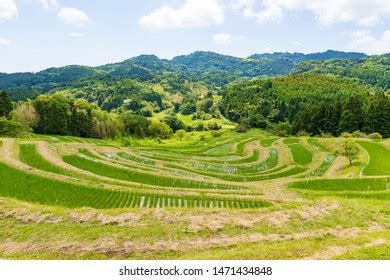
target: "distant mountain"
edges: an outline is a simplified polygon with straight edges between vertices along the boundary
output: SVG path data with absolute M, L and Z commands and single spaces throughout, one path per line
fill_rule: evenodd
M 361 59 L 367 57 L 367 55 L 363 53 L 353 52 L 343 52 L 331 50 L 328 50 L 328 51 L 320 53 L 314 53 L 305 55 L 306 60 L 325 60 L 338 58 L 341 59 Z
M 278 52 L 271 54 L 269 53 L 252 55 L 247 58 L 239 58 L 211 52 L 195 52 L 189 55 L 175 57 L 171 62 L 177 65 L 183 65 L 196 74 L 203 76 L 208 75 L 209 82 L 213 83 L 218 86 L 226 84 L 226 80 L 231 81 L 238 77 L 245 78 L 249 78 L 261 76 L 279 76 L 288 75 L 297 63 L 310 60 L 325 60 L 337 58 L 350 59 L 361 59 L 368 56 L 362 53 L 346 52 L 342 52 L 329 50 L 322 53 L 305 54 L 301 53 L 282 53 Z M 224 80 L 217 80 L 221 76 L 217 73 L 223 73 Z M 215 79 L 210 79 L 210 75 L 215 77 Z
M 345 52 L 330 50 L 325 51 L 327 52 L 321 52 L 308 54 L 298 53 L 287 53 L 289 52 L 284 53 L 278 52 L 270 54 L 271 53 L 259 54 L 255 54 L 247 58 L 254 59 L 260 59 L 264 58 L 273 59 L 288 59 L 297 62 L 305 61 L 310 60 L 325 60 L 338 58 L 343 59 L 361 59 L 367 57 L 367 55 L 363 53 L 351 52 Z

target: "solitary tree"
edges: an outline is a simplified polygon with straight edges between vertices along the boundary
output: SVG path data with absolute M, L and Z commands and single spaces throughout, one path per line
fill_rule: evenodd
M 352 161 L 358 158 L 359 150 L 359 149 L 358 145 L 354 142 L 350 140 L 344 142 L 341 148 L 337 153 L 337 155 L 344 156 L 349 160 L 350 164 L 351 165 L 352 165 Z
M 11 101 L 6 91 L 2 91 L 0 94 L 0 117 L 8 117 L 10 113 L 13 109 L 13 106 Z

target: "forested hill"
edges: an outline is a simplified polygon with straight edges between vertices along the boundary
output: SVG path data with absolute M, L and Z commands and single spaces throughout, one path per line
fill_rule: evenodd
M 119 63 L 109 64 L 97 67 L 78 66 L 74 65 L 57 68 L 51 68 L 35 73 L 28 73 L 0 74 L 0 89 L 7 89 L 18 88 L 18 93 L 30 91 L 28 95 L 32 96 L 31 89 L 40 92 L 46 92 L 57 87 L 66 86 L 70 83 L 82 79 L 119 79 L 124 78 L 135 79 L 139 81 L 159 81 L 172 76 L 185 80 L 198 81 L 202 82 L 209 86 L 223 86 L 235 80 L 261 76 L 268 77 L 285 75 L 289 74 L 296 64 L 306 60 L 339 58 L 346 59 L 363 59 L 366 54 L 328 51 L 323 53 L 310 54 L 290 53 L 258 54 L 245 58 L 241 58 L 209 52 L 198 52 L 188 55 L 175 57 L 171 60 L 160 59 L 153 55 L 143 55 L 129 59 Z
M 271 54 L 267 53 L 263 54 L 256 54 L 249 57 L 249 58 L 254 59 L 259 59 L 264 58 L 275 59 L 280 58 L 289 59 L 295 62 L 298 62 L 310 60 L 324 60 L 340 58 L 341 59 L 361 59 L 367 57 L 367 55 L 363 53 L 351 52 L 343 52 L 331 50 L 327 50 L 329 51 L 308 54 L 298 53 L 275 53 Z
M 294 76 L 281 77 L 270 79 L 257 79 L 237 84 L 232 84 L 225 89 L 223 95 L 223 113 L 228 119 L 240 123 L 240 126 L 266 129 L 271 126 L 276 125 L 277 134 L 288 135 L 289 133 L 298 134 L 302 132 L 312 135 L 329 134 L 336 136 L 344 132 L 363 131 L 369 133 L 378 132 L 386 137 L 390 137 L 390 97 L 382 91 L 368 86 L 356 80 L 326 75 L 305 74 Z
M 354 59 L 333 59 L 321 61 L 315 60 L 301 62 L 296 65 L 291 72 L 291 74 L 309 73 L 324 74 L 332 74 L 345 77 L 357 78 L 368 84 L 381 87 L 386 89 L 390 89 L 390 54 L 383 55 L 373 56 L 358 60 Z

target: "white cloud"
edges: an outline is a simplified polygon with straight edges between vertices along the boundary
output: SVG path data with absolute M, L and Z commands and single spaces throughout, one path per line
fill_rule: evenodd
M 308 11 L 314 14 L 319 22 L 324 25 L 329 25 L 342 22 L 345 23 L 353 23 L 364 26 L 371 26 L 376 24 L 382 20 L 385 16 L 390 16 L 390 0 L 326 0 L 264 0 L 260 1 L 250 0 L 232 0 L 232 7 L 236 9 L 242 9 L 245 17 L 252 18 L 256 18 L 260 23 L 271 22 L 279 22 L 287 11 L 296 11 L 301 10 Z M 255 3 L 262 3 L 263 7 L 261 11 L 255 11 Z
M 0 21 L 3 20 L 9 20 L 17 16 L 18 14 L 18 12 L 16 4 L 14 0 L 0 0 Z
M 82 26 L 88 23 L 90 20 L 87 15 L 87 14 L 82 11 L 75 8 L 61 8 L 57 16 L 63 20 L 65 24 L 71 25 Z
M 37 0 L 42 6 L 43 8 L 47 9 L 54 8 L 58 8 L 59 6 L 59 2 L 56 0 Z
M 230 34 L 226 33 L 218 33 L 213 36 L 213 39 L 214 43 L 222 45 L 231 42 L 232 38 L 232 36 Z
M 0 38 L 0 46 L 6 46 L 10 45 L 11 41 L 10 43 L 10 40 L 4 38 Z
M 390 53 L 390 30 L 386 30 L 381 37 L 377 39 L 372 35 L 370 31 L 366 30 L 362 30 L 350 33 L 350 38 L 347 46 L 349 50 L 356 51 L 362 51 L 366 53 L 371 55 L 378 54 Z
M 139 20 L 139 24 L 144 28 L 153 30 L 172 29 L 191 27 L 201 27 L 213 25 L 218 25 L 224 23 L 224 12 L 219 0 L 186 0 L 183 6 L 182 6 L 177 9 L 172 8 L 168 6 L 163 6 L 144 16 Z

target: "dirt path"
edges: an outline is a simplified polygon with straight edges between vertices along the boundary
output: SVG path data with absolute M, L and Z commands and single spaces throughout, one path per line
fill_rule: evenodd
M 337 172 L 344 168 L 348 165 L 348 160 L 342 157 L 337 157 L 334 161 L 330 167 L 326 172 L 324 176 L 329 178 L 335 176 Z

